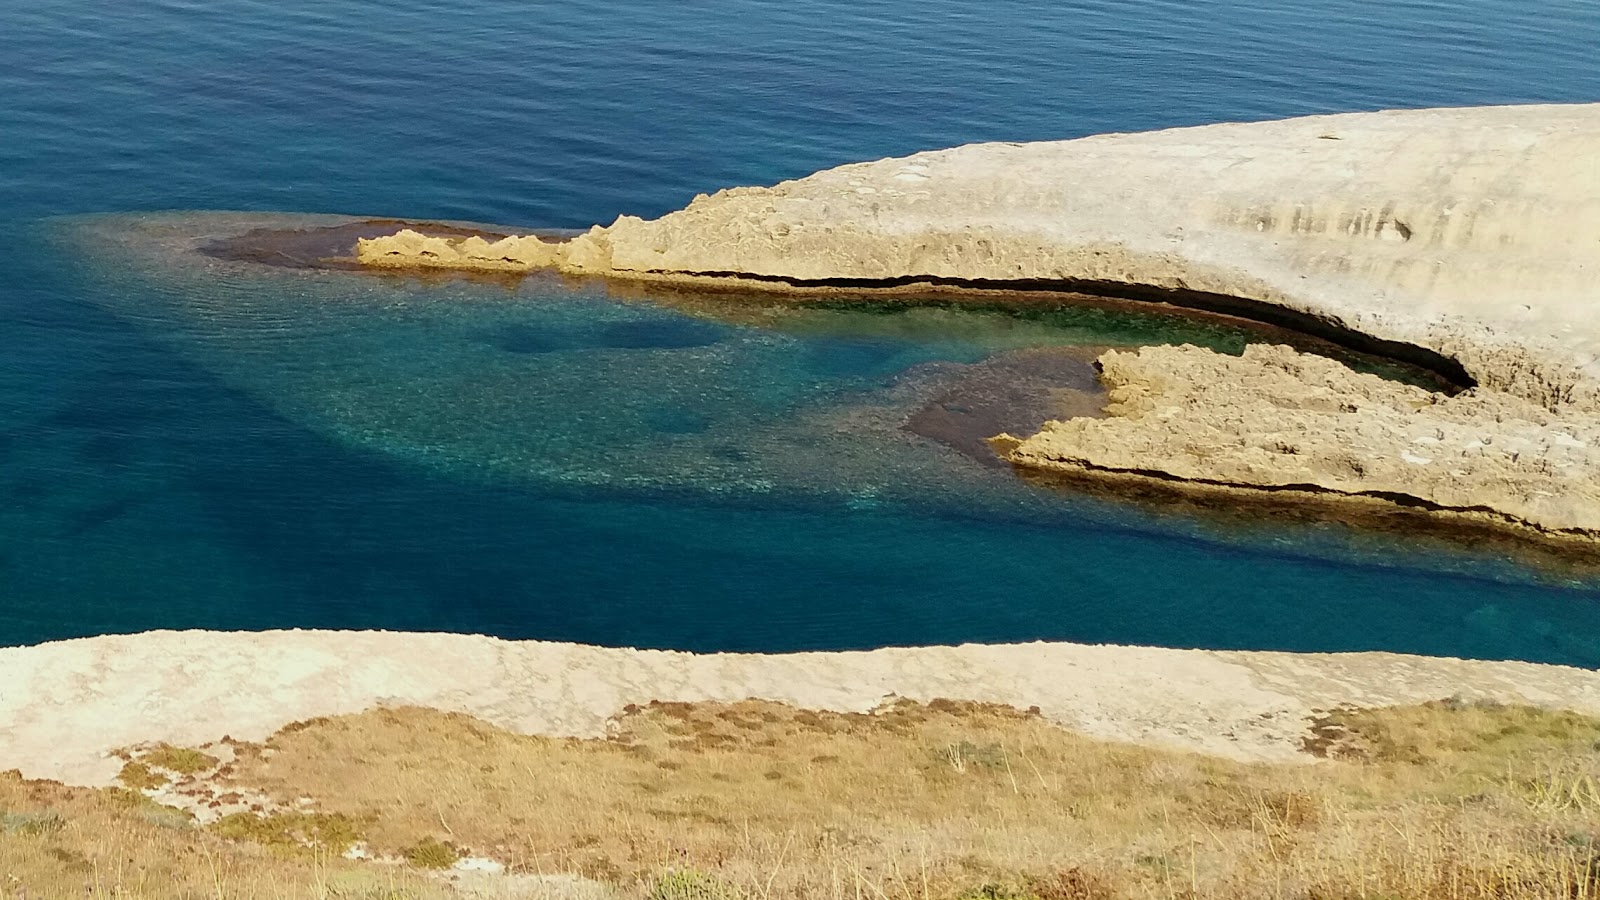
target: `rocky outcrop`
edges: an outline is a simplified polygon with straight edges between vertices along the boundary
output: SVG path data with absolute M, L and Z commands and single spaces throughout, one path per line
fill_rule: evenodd
M 562 259 L 558 245 L 535 236 L 506 236 L 494 241 L 475 235 L 464 237 L 426 235 L 410 228 L 403 228 L 394 234 L 357 240 L 357 258 L 362 264 L 375 267 L 436 268 L 519 272 L 554 266 Z
M 1002 435 L 995 443 L 1016 464 L 1039 468 L 1139 474 L 1214 485 L 1375 496 L 1449 512 L 1501 518 L 1545 531 L 1600 536 L 1600 416 L 1572 411 L 1559 415 L 1530 400 L 1483 389 L 1450 396 L 1356 372 L 1335 361 L 1280 346 L 1252 345 L 1238 358 L 1195 347 L 1148 347 L 1135 352 L 1110 352 L 1101 357 L 1102 381 L 1110 389 L 1106 418 L 1081 417 L 1047 424 L 1039 433 L 1021 440 Z
M 981 144 L 841 167 L 768 188 L 737 188 L 698 198 L 685 209 L 649 222 L 627 216 L 560 246 L 552 264 L 575 271 L 644 277 L 743 276 L 792 283 L 889 283 L 911 279 L 1079 285 L 1112 292 L 1130 286 L 1153 287 L 1184 303 L 1234 297 L 1456 359 L 1478 383 L 1554 408 L 1600 408 L 1600 325 L 1591 310 L 1600 286 L 1600 104 L 1401 111 L 1327 116 L 1026 144 Z M 361 259 L 440 265 L 446 250 L 368 243 Z M 472 267 L 512 266 L 479 248 L 457 254 Z
M 1600 103 L 1362 113 L 1026 144 L 982 144 L 842 167 L 771 187 L 724 190 L 652 222 L 630 217 L 530 255 L 527 265 L 639 278 L 745 277 L 769 286 L 889 286 L 924 280 L 950 285 L 1074 289 L 1206 307 L 1289 324 L 1427 365 L 1478 390 L 1454 399 L 1380 383 L 1320 363 L 1259 349 L 1239 360 L 1166 352 L 1108 358 L 1106 375 L 1120 386 L 1123 416 L 1055 424 L 1009 453 L 1018 465 L 1146 474 L 1210 484 L 1305 489 L 1391 498 L 1560 532 L 1600 535 L 1600 504 L 1593 447 L 1600 386 Z M 376 263 L 500 268 L 523 265 L 513 252 L 404 234 L 361 243 L 361 260 Z
M 0 650 L 0 769 L 81 784 L 108 784 L 122 764 L 108 751 L 153 740 L 192 746 L 222 739 L 260 740 L 290 722 L 387 706 L 415 705 L 462 712 L 525 734 L 601 736 L 608 720 L 630 703 L 766 699 L 816 709 L 866 711 L 893 695 L 923 701 L 947 697 L 1039 708 L 1048 719 L 1090 735 L 1252 759 L 1301 759 L 1300 742 L 1312 712 L 1343 705 L 1380 706 L 1454 697 L 1524 703 L 1600 714 L 1600 673 L 1557 666 L 1428 658 L 1379 653 L 1319 654 L 1202 651 L 1047 643 L 884 649 L 871 652 L 702 655 L 500 640 L 468 635 L 293 631 L 257 633 L 169 632 L 100 637 Z

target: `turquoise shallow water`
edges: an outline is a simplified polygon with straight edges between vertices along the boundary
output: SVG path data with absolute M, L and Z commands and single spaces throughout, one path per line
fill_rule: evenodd
M 1044 492 L 898 427 L 905 418 L 1001 355 L 1045 346 L 1242 338 L 1178 323 L 1080 312 L 1040 318 L 944 311 L 803 313 L 753 303 L 730 311 L 609 295 L 596 287 L 272 272 L 127 249 L 86 254 L 71 238 L 108 221 L 56 216 L 158 209 L 314 210 L 566 226 L 673 209 L 700 190 L 787 177 L 846 161 L 982 139 L 1027 139 L 1366 107 L 1600 98 L 1600 17 L 1589 3 L 1323 4 L 1017 3 L 998 10 L 951 3 L 642 4 L 478 5 L 467 15 L 437 3 L 147 3 L 95 11 L 48 1 L 8 12 L 0 38 L 0 241 L 13 250 L 0 263 L 0 644 L 159 627 L 373 627 L 452 630 L 674 648 L 775 650 L 1038 638 L 1308 650 L 1373 649 L 1600 664 L 1600 593 L 1591 577 L 1528 566 L 1494 550 L 1268 521 L 1244 529 Z M 212 219 L 186 216 L 143 221 L 193 231 Z

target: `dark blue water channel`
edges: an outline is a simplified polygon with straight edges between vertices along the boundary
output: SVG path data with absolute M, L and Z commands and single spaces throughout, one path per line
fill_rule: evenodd
M 180 253 L 98 252 L 81 239 L 110 220 L 72 216 L 157 210 L 317 211 L 578 228 L 625 212 L 653 216 L 721 186 L 775 181 L 844 162 L 980 140 L 1034 140 L 1196 123 L 1387 107 L 1600 99 L 1600 10 L 1590 0 L 1324 3 L 1028 2 L 997 4 L 863 0 L 512 3 L 158 2 L 93 6 L 49 0 L 0 10 L 0 597 L 0 645 L 161 627 L 430 629 L 687 649 L 779 650 L 1042 638 L 1236 648 L 1373 649 L 1600 665 L 1600 581 L 1500 544 L 1457 544 L 1268 519 L 1244 526 L 1045 491 L 895 425 L 933 396 L 1010 354 L 1183 339 L 1229 346 L 1240 334 L 1117 313 L 802 312 L 609 295 L 604 288 L 214 269 Z M 180 216 L 155 220 L 188 234 L 212 220 Z

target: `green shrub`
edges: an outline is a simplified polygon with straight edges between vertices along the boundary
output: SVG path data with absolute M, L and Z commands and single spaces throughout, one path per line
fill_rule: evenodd
M 37 836 L 57 832 L 64 827 L 65 821 L 59 814 L 52 811 L 39 812 L 9 813 L 0 814 L 0 833 L 11 835 Z
M 235 813 L 219 820 L 210 827 L 215 833 L 230 840 L 251 842 L 284 849 L 321 848 L 342 854 L 362 838 L 356 821 L 341 814 L 301 813 L 277 813 L 263 816 L 250 813 Z
M 217 758 L 197 750 L 176 747 L 163 743 L 153 750 L 140 755 L 139 760 L 146 765 L 185 775 L 192 775 L 215 767 L 220 762 Z
M 974 770 L 998 771 L 1006 767 L 1005 749 L 998 744 L 975 744 L 969 741 L 961 741 L 941 747 L 936 753 L 937 758 L 957 773 L 963 773 Z
M 137 791 L 160 788 L 168 783 L 167 778 L 154 772 L 146 765 L 140 762 L 128 762 L 122 768 L 117 778 L 123 785 L 132 790 Z
M 426 869 L 447 869 L 460 859 L 460 854 L 453 846 L 438 841 L 430 836 L 403 851 L 404 858 L 414 867 Z
M 1020 886 L 999 882 L 990 882 L 961 894 L 959 900 L 1039 900 L 1033 892 Z
M 160 828 L 175 830 L 185 830 L 194 826 L 194 817 L 187 811 L 150 801 L 148 805 L 137 807 L 137 814 L 143 821 Z
M 653 885 L 648 900 L 738 900 L 743 894 L 738 888 L 712 874 L 695 869 L 672 870 L 659 877 Z

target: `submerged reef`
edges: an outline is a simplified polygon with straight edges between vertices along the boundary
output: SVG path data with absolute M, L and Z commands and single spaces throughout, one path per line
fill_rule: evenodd
M 1060 142 L 980 144 L 840 167 L 773 187 L 724 190 L 651 222 L 627 216 L 566 241 L 431 237 L 410 230 L 360 241 L 355 255 L 363 265 L 512 270 L 553 269 L 631 279 L 734 282 L 773 290 L 858 291 L 926 284 L 953 290 L 1003 288 L 1084 292 L 1230 313 L 1288 327 L 1429 368 L 1471 394 L 1407 399 L 1433 410 L 1399 423 L 1396 403 L 1374 403 L 1362 378 L 1283 379 L 1287 358 L 1272 352 L 1253 352 L 1223 366 L 1229 379 L 1276 384 L 1270 402 L 1244 391 L 1203 390 L 1184 397 L 1230 425 L 1211 427 L 1212 437 L 1268 434 L 1264 414 L 1334 429 L 1322 438 L 1347 450 L 1347 473 L 1334 477 L 1333 451 L 1317 478 L 1295 472 L 1295 454 L 1242 471 L 1239 452 L 1158 452 L 1152 436 L 1143 459 L 1063 451 L 1063 434 L 1108 434 L 1133 424 L 1053 426 L 1009 453 L 1016 465 L 1118 470 L 1196 482 L 1359 493 L 1496 518 L 1545 531 L 1597 536 L 1600 511 L 1592 485 L 1593 415 L 1600 411 L 1600 264 L 1600 104 L 1387 111 L 1099 136 Z M 1417 452 L 1430 428 L 1442 445 L 1488 448 L 1465 464 Z M 1310 446 L 1308 424 L 1286 437 L 1286 445 Z M 1326 419 L 1330 395 L 1356 409 Z

